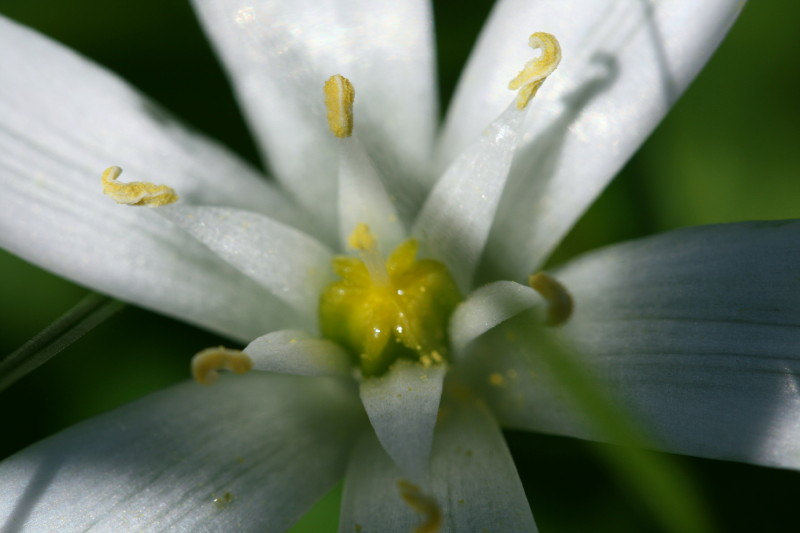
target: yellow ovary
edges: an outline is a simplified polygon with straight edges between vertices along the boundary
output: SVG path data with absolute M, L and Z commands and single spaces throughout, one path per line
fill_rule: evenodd
M 384 263 L 377 248 L 377 241 L 365 224 L 359 224 L 348 241 L 359 253 L 360 257 L 339 256 L 333 259 L 333 268 L 342 280 L 330 284 L 323 292 L 320 301 L 320 325 L 324 336 L 341 344 L 352 352 L 364 376 L 381 375 L 399 358 L 410 359 L 428 366 L 444 362 L 448 346 L 447 323 L 452 312 L 462 298 L 445 265 L 437 261 L 416 259 L 417 243 L 413 240 L 406 241 L 398 246 Z

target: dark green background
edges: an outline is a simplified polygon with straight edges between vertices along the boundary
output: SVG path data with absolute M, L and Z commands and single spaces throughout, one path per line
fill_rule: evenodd
M 799 3 L 760 0 L 751 2 L 724 44 L 669 116 L 558 250 L 557 261 L 600 245 L 689 225 L 756 219 L 796 218 L 800 215 L 798 71 L 800 52 L 797 33 Z M 0 0 L 0 13 L 37 28 L 114 70 L 195 127 L 222 141 L 254 162 L 256 154 L 219 66 L 197 25 L 186 0 Z M 130 306 L 59 355 L 55 360 L 0 395 L 4 424 L 0 458 L 65 426 L 187 377 L 189 357 L 201 348 L 223 342 L 214 335 Z M 551 437 L 508 432 L 509 442 L 530 497 L 541 531 L 657 531 L 636 496 L 620 488 L 613 473 L 596 459 L 597 445 Z M 683 462 L 698 485 L 721 531 L 780 531 L 794 516 L 800 490 L 800 477 L 796 473 L 707 460 L 687 459 Z M 87 291 L 0 251 L 0 355 L 11 352 L 77 302 Z M 492 1 L 435 1 L 442 94 L 446 101 Z M 297 530 L 335 531 L 338 492 L 331 495 Z

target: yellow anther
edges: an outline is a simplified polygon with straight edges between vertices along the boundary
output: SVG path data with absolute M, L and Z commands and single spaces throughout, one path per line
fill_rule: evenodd
M 192 375 L 197 382 L 204 385 L 211 385 L 218 379 L 218 370 L 225 369 L 233 372 L 237 374 L 244 374 L 253 368 L 253 361 L 241 351 L 220 347 L 206 349 L 198 353 L 193 357 L 191 365 Z
M 117 181 L 122 172 L 121 167 L 111 166 L 104 171 L 101 180 L 103 193 L 118 203 L 127 205 L 157 207 L 170 204 L 176 202 L 179 198 L 173 189 L 165 185 L 158 185 L 147 182 L 140 182 L 122 183 Z
M 545 272 L 540 272 L 530 276 L 528 280 L 529 286 L 538 292 L 546 301 L 548 305 L 548 310 L 545 325 L 555 326 L 560 325 L 567 321 L 573 310 L 573 299 L 565 287 L 557 280 Z
M 508 85 L 509 90 L 519 90 L 517 98 L 517 108 L 521 110 L 525 108 L 548 76 L 555 70 L 561 59 L 561 50 L 558 41 L 553 35 L 543 32 L 535 32 L 529 38 L 528 44 L 533 50 L 541 49 L 541 55 L 533 60 L 528 61 L 518 75 Z
M 424 522 L 419 526 L 413 530 L 413 533 L 437 533 L 441 530 L 443 518 L 441 508 L 433 497 L 424 493 L 418 486 L 405 480 L 397 481 L 398 489 L 401 497 L 405 502 L 408 505 L 423 516 Z
M 355 92 L 352 84 L 348 79 L 337 74 L 330 77 L 325 83 L 323 89 L 327 111 L 328 124 L 331 131 L 336 137 L 342 138 L 351 137 L 353 128 L 353 104 L 355 96 Z

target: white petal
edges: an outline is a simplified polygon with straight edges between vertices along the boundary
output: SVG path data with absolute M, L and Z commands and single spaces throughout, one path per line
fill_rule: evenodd
M 253 360 L 255 370 L 311 376 L 338 376 L 342 377 L 351 376 L 353 366 L 349 354 L 335 343 L 322 339 L 316 338 L 305 332 L 294 330 L 280 330 L 260 337 L 251 342 L 243 351 Z
M 250 169 L 216 145 L 186 132 L 166 115 L 113 76 L 33 32 L 0 17 L 0 72 L 4 73 L 0 89 L 0 242 L 1 246 L 31 262 L 102 292 L 245 340 L 273 328 L 297 323 L 285 315 L 273 312 L 274 299 L 196 243 L 188 242 L 184 235 L 150 210 L 117 205 L 101 193 L 100 175 L 110 164 L 120 164 L 134 180 L 154 180 L 174 186 L 184 198 L 195 201 L 218 202 L 269 210 L 284 220 L 297 219 L 291 208 Z
M 498 2 L 464 74 L 449 114 L 441 147 L 441 167 L 460 153 L 505 106 L 510 93 L 505 87 L 531 55 L 526 43 L 529 33 L 546 30 L 560 39 L 564 60 L 532 101 L 524 141 L 520 145 L 508 187 L 499 211 L 499 221 L 492 230 L 488 258 L 496 257 L 499 264 L 491 265 L 496 275 L 506 279 L 520 279 L 536 268 L 652 130 L 704 64 L 730 27 L 744 2 L 733 0 L 634 2 L 615 0 L 564 1 L 560 0 L 505 0 Z
M 361 398 L 372 425 L 381 443 L 395 462 L 411 477 L 417 479 L 422 477 L 428 465 L 432 438 L 440 401 L 443 381 L 446 371 L 444 366 L 425 367 L 419 364 L 399 361 L 384 376 L 367 378 L 361 382 L 360 391 Z
M 330 267 L 331 253 L 323 244 L 304 233 L 259 214 L 247 211 L 217 207 L 198 207 L 179 205 L 171 205 L 159 209 L 158 213 L 177 224 L 232 265 L 267 289 L 273 294 L 294 308 L 312 323 L 318 306 L 319 295 L 332 276 Z
M 340 74 L 350 79 L 356 88 L 355 113 L 356 134 L 362 138 L 370 154 L 397 189 L 389 193 L 413 197 L 420 184 L 408 181 L 425 175 L 422 171 L 429 158 L 436 118 L 431 12 L 427 1 L 357 0 L 342 2 L 335 0 L 268 0 L 255 3 L 238 0 L 197 1 L 193 3 L 227 67 L 251 125 L 276 174 L 316 216 L 320 217 L 335 233 L 336 160 L 334 139 L 328 131 L 322 92 L 323 83 L 331 75 Z
M 443 413 L 434 440 L 430 471 L 431 489 L 444 517 L 441 532 L 469 532 L 492 531 L 533 533 L 537 531 L 524 491 L 512 459 L 494 419 L 482 405 L 469 401 L 461 404 L 449 403 L 443 406 Z M 421 518 L 400 498 L 397 483 L 403 476 L 372 436 L 360 442 L 352 456 L 346 477 L 339 531 L 385 532 L 409 532 L 419 525 Z
M 412 508 L 403 502 L 398 491 L 397 482 L 408 478 L 391 459 L 376 438 L 373 432 L 365 432 L 354 449 L 346 472 L 339 527 L 339 533 L 358 531 L 362 533 L 406 533 L 414 530 L 419 524 L 420 520 Z
M 796 270 L 800 260 L 800 222 L 766 222 L 692 228 L 613 247 L 585 256 L 558 273 L 559 279 L 570 289 L 575 301 L 575 314 L 563 328 L 563 337 L 584 352 L 588 366 L 650 431 L 662 449 L 686 454 L 800 469 L 800 295 L 800 279 Z M 530 384 L 508 382 L 507 404 L 497 403 L 505 422 L 518 426 L 590 437 L 570 415 L 562 416 L 563 404 L 532 396 L 545 389 L 535 376 Z
M 15 531 L 266 531 L 284 531 L 341 477 L 353 437 L 362 425 L 354 390 L 337 380 L 259 374 L 223 380 L 209 388 L 190 382 L 153 395 L 72 428 L 15 455 L 0 465 L 0 484 L 4 496 L 0 502 L 0 523 Z
M 269 213 L 274 219 L 308 228 L 302 215 L 283 194 L 222 146 L 188 131 L 167 113 L 109 72 L 27 28 L 0 17 L 0 72 L 5 73 L 0 86 L 0 160 L 4 189 L 7 181 L 26 179 L 43 189 L 60 188 L 63 201 L 73 200 L 80 193 L 88 209 L 98 199 L 105 201 L 99 183 L 104 168 L 115 164 L 126 170 L 122 180 L 152 181 L 172 186 L 183 199 L 192 203 L 224 205 Z M 65 189 L 77 189 L 70 195 Z
M 511 317 L 525 310 L 543 303 L 541 296 L 530 287 L 509 281 L 498 281 L 484 286 L 472 292 L 467 299 L 458 306 L 451 317 L 449 331 L 450 339 L 455 355 L 460 358 L 466 356 L 466 347 L 479 336 Z
M 358 139 L 352 138 L 340 142 L 339 187 L 338 191 L 339 205 L 339 230 L 341 249 L 345 250 L 349 248 L 348 241 L 350 235 L 359 223 L 366 223 L 377 238 L 380 249 L 384 254 L 390 253 L 406 236 L 406 232 L 390 198 L 385 189 L 376 170 Z
M 412 233 L 420 238 L 431 256 L 447 264 L 462 290 L 466 292 L 472 287 L 474 271 L 485 245 L 506 181 L 525 112 L 516 108 L 516 104 L 513 100 L 506 110 L 481 134 L 480 138 L 453 162 L 434 187 L 414 225 Z

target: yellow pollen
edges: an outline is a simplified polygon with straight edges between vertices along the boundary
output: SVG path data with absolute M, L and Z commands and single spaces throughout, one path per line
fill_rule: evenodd
M 557 326 L 562 324 L 567 321 L 571 314 L 574 306 L 572 297 L 564 286 L 554 278 L 545 272 L 540 272 L 530 276 L 528 280 L 529 286 L 538 292 L 546 301 L 548 305 L 548 310 L 545 324 L 551 326 Z
M 173 189 L 165 185 L 158 185 L 147 182 L 139 182 L 123 183 L 117 181 L 122 172 L 121 167 L 111 166 L 104 171 L 101 180 L 103 193 L 118 203 L 127 205 L 155 207 L 163 206 L 176 202 L 179 198 Z
M 441 530 L 442 524 L 442 512 L 440 507 L 434 498 L 426 494 L 416 485 L 405 480 L 397 481 L 398 489 L 401 497 L 407 505 L 422 515 L 424 520 L 422 524 L 413 530 L 413 533 L 437 533 Z
M 519 90 L 516 103 L 518 109 L 523 110 L 533 98 L 545 80 L 557 67 L 561 59 L 561 50 L 558 41 L 553 35 L 543 32 L 535 32 L 529 38 L 528 45 L 535 50 L 541 50 L 540 56 L 527 62 L 523 68 L 515 78 L 509 82 L 508 89 L 513 90 Z
M 206 385 L 211 385 L 218 379 L 218 370 L 225 369 L 233 372 L 237 374 L 244 374 L 253 368 L 253 361 L 245 354 L 238 350 L 231 349 L 220 347 L 206 349 L 196 354 L 193 358 L 191 364 L 191 369 L 194 379 L 201 384 Z
M 444 357 L 437 351 L 435 350 L 428 354 L 424 354 L 420 356 L 420 362 L 425 368 L 443 364 L 445 361 Z
M 342 138 L 351 137 L 353 128 L 353 104 L 355 96 L 355 92 L 352 84 L 348 79 L 338 74 L 330 77 L 324 84 L 323 89 L 327 111 L 328 124 L 331 131 L 336 137 Z

